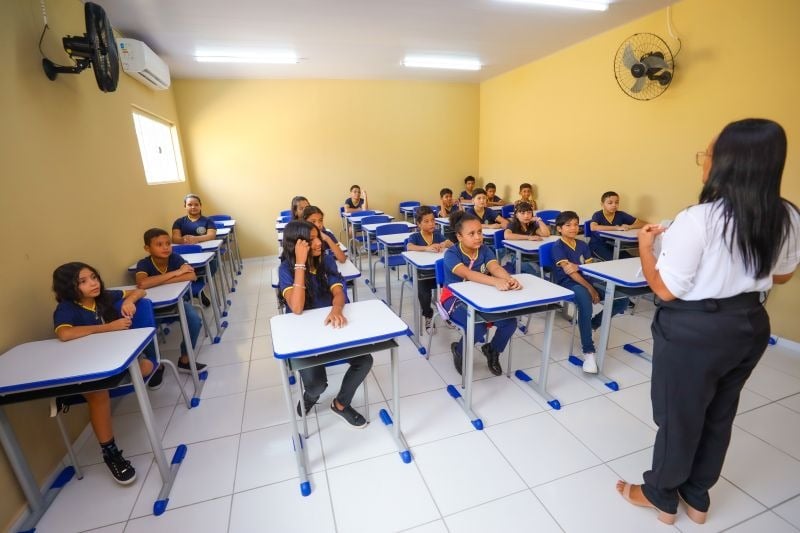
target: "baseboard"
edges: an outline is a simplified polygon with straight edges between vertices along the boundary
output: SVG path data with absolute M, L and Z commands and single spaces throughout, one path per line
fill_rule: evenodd
M 776 339 L 776 344 L 777 344 L 795 351 L 800 355 L 800 343 L 792 340 L 776 336 L 773 336 L 774 339 Z

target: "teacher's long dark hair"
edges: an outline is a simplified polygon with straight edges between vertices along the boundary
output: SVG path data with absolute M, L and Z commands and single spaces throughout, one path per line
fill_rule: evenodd
M 725 238 L 731 251 L 735 243 L 741 253 L 746 267 L 758 279 L 768 275 L 778 259 L 782 245 L 788 237 L 791 230 L 791 209 L 798 210 L 795 205 L 779 196 L 787 149 L 786 135 L 782 127 L 774 121 L 763 119 L 745 119 L 727 124 L 714 143 L 712 150 L 712 163 L 710 173 L 699 199 L 700 203 L 721 201 Z
M 306 262 L 305 279 L 306 287 L 304 309 L 311 309 L 311 300 L 321 296 L 330 295 L 330 289 L 328 281 L 328 272 L 323 261 L 324 255 L 314 256 L 310 248 Z M 288 223 L 285 227 L 283 233 L 283 252 L 281 257 L 282 263 L 288 263 L 292 272 L 295 262 L 295 248 L 298 240 L 304 240 L 310 244 L 312 231 L 318 231 L 314 225 L 305 221 L 296 220 Z M 311 272 L 316 272 L 320 282 L 319 284 L 308 284 L 308 277 Z

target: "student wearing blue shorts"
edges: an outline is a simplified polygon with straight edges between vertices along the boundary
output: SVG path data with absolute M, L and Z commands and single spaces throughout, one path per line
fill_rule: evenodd
M 329 324 L 334 328 L 344 327 L 348 324 L 343 312 L 347 300 L 343 280 L 331 255 L 324 255 L 318 229 L 306 221 L 291 221 L 284 229 L 282 262 L 279 268 L 279 289 L 286 302 L 287 310 L 299 315 L 305 310 L 332 306 L 324 321 L 325 326 Z M 339 392 L 329 408 L 352 427 L 361 429 L 367 425 L 367 420 L 350 405 L 358 387 L 364 380 L 372 367 L 373 357 L 369 354 L 348 359 L 349 368 L 345 374 Z M 303 398 L 304 411 L 308 413 L 328 386 L 325 367 L 321 365 L 299 371 L 305 390 Z M 297 412 L 301 414 L 301 407 L 298 401 Z
M 601 210 L 594 213 L 591 219 L 590 231 L 623 231 L 640 228 L 647 223 L 619 209 L 620 197 L 615 191 L 606 191 L 601 197 Z M 590 248 L 595 257 L 604 260 L 613 260 L 613 246 L 605 239 L 597 237 L 590 239 Z M 622 251 L 619 257 L 631 257 L 627 252 Z
M 323 244 L 323 253 L 333 255 L 339 263 L 344 263 L 347 259 L 344 251 L 340 248 L 338 240 L 333 233 L 324 226 L 324 214 L 320 208 L 316 206 L 308 206 L 303 210 L 302 219 L 312 224 L 318 229 L 320 238 Z
M 586 242 L 576 239 L 579 229 L 579 216 L 573 211 L 563 211 L 556 219 L 556 228 L 562 238 L 554 243 L 552 250 L 552 258 L 556 266 L 553 273 L 553 282 L 573 291 L 575 295 L 574 301 L 577 308 L 579 329 L 584 360 L 583 365 L 584 373 L 598 373 L 595 355 L 595 346 L 592 337 L 592 332 L 600 327 L 602 319 L 602 311 L 592 318 L 594 304 L 600 303 L 603 297 L 603 291 L 596 288 L 580 274 L 579 265 L 589 263 L 593 261 L 590 249 Z M 628 298 L 614 299 L 611 316 L 623 313 L 628 305 Z
M 501 291 L 521 289 L 519 282 L 500 266 L 493 251 L 483 244 L 481 221 L 471 213 L 459 211 L 450 215 L 450 223 L 454 230 L 458 239 L 458 244 L 449 248 L 444 255 L 444 287 L 441 293 L 441 303 L 453 320 L 460 324 L 466 324 L 467 319 L 466 306 L 447 288 L 450 284 L 467 280 L 493 286 Z M 493 322 L 497 330 L 491 341 L 480 348 L 487 359 L 487 365 L 492 373 L 499 376 L 503 373 L 498 357 L 504 351 L 516 328 L 516 319 L 510 318 Z M 463 349 L 463 338 L 458 342 L 450 344 L 456 370 L 462 373 Z M 475 324 L 475 336 L 470 342 L 485 338 L 487 327 L 485 323 Z
M 146 289 L 168 283 L 175 283 L 185 281 L 193 282 L 197 279 L 194 270 L 179 254 L 173 253 L 169 235 L 165 230 L 158 228 L 151 228 L 144 233 L 144 249 L 149 255 L 137 262 L 135 277 L 138 289 Z M 184 300 L 183 305 L 190 335 L 190 341 L 195 349 L 201 326 L 201 319 L 194 307 Z M 177 366 L 179 372 L 190 373 L 191 369 L 184 339 L 180 347 L 181 354 Z M 203 371 L 207 365 L 196 362 L 197 372 Z

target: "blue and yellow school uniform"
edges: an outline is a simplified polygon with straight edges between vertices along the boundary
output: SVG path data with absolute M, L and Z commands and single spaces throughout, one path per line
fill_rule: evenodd
M 106 323 L 97 311 L 96 303 L 91 307 L 86 307 L 76 302 L 68 301 L 63 301 L 58 303 L 53 315 L 54 325 L 54 331 L 58 331 L 61 328 L 66 327 L 100 325 Z M 126 291 L 118 290 L 108 290 L 104 292 L 110 296 L 110 299 L 115 307 L 126 297 Z
M 464 190 L 460 193 L 459 197 L 460 199 L 467 200 L 473 200 L 473 195 L 469 193 L 465 190 Z
M 434 278 L 418 280 L 418 299 L 420 303 L 422 314 L 425 318 L 433 318 L 432 299 L 432 292 L 435 288 L 436 283 Z M 433 244 L 446 242 L 447 240 L 441 232 L 435 230 L 432 234 L 430 240 L 426 239 L 424 235 L 419 231 L 412 234 L 408 239 L 407 244 L 412 244 L 425 247 Z
M 468 208 L 465 210 L 480 219 L 482 225 L 492 224 L 496 223 L 497 219 L 500 216 L 495 212 L 489 208 L 485 208 L 483 214 L 481 215 L 477 213 L 474 207 Z
M 338 270 L 335 260 L 331 254 L 323 254 L 320 266 L 327 276 L 327 285 L 328 291 L 323 292 L 322 287 L 323 280 L 317 271 L 308 271 L 306 278 L 306 288 L 307 294 L 311 296 L 311 301 L 308 309 L 313 309 L 330 306 L 333 304 L 332 291 L 333 287 L 340 286 L 344 291 L 344 281 Z M 279 289 L 284 299 L 289 291 L 294 289 L 293 285 L 294 281 L 294 261 L 283 261 L 279 268 Z M 345 301 L 347 301 L 347 296 L 345 291 Z
M 408 239 L 408 244 L 411 244 L 419 246 L 429 246 L 433 244 L 445 242 L 446 240 L 443 234 L 439 231 L 435 230 L 432 235 L 430 240 L 426 239 L 419 231 L 411 234 Z
M 332 241 L 336 245 L 338 245 L 338 240 L 332 232 L 326 228 L 323 228 L 322 232 L 326 234 Z M 323 241 L 322 244 L 324 254 L 333 254 L 327 242 Z
M 183 216 L 175 221 L 172 227 L 173 230 L 177 229 L 180 230 L 181 236 L 185 236 L 189 235 L 196 236 L 203 236 L 207 234 L 209 230 L 217 230 L 214 221 L 204 216 L 202 216 L 195 220 L 190 219 L 188 216 Z
M 347 198 L 344 203 L 345 206 L 352 209 L 362 209 L 364 205 L 364 198 L 359 198 L 359 200 L 355 205 L 353 202 L 352 198 Z
M 575 240 L 574 244 L 569 244 L 562 238 L 555 242 L 552 248 L 552 257 L 554 264 L 558 267 L 567 262 L 579 265 L 593 262 L 591 251 L 587 243 L 581 240 Z M 554 283 L 567 287 L 577 283 L 569 275 L 565 274 L 562 268 L 556 268 L 554 272 Z
M 467 321 L 466 312 L 466 306 L 446 288 L 453 283 L 464 281 L 464 279 L 454 273 L 455 269 L 462 264 L 470 270 L 484 274 L 490 275 L 488 267 L 492 262 L 497 262 L 494 252 L 488 247 L 483 245 L 472 255 L 465 252 L 460 242 L 456 245 L 448 248 L 444 255 L 444 287 L 441 294 L 441 303 L 456 323 L 465 326 Z M 491 344 L 498 353 L 502 353 L 505 349 L 516 328 L 516 319 L 512 318 L 494 321 L 494 326 L 498 329 L 492 339 Z M 476 323 L 474 340 L 481 340 L 485 338 L 486 330 L 486 323 Z M 463 338 L 458 343 L 458 351 L 462 354 Z
M 512 222 L 507 229 L 512 231 L 512 233 L 520 235 L 534 236 L 542 223 L 533 220 L 528 224 L 527 228 L 523 229 L 521 224 L 517 225 Z
M 616 211 L 610 219 L 606 214 L 601 210 L 593 214 L 590 221 L 600 225 L 607 226 L 633 225 L 638 219 L 627 213 L 622 211 Z M 590 239 L 589 247 L 594 256 L 604 260 L 611 260 L 613 257 L 613 246 L 606 240 L 601 237 L 594 237 Z M 619 257 L 630 257 L 630 255 L 624 252 Z

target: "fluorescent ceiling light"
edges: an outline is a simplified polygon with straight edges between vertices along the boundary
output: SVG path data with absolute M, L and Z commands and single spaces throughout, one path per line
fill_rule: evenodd
M 599 11 L 606 11 L 610 3 L 610 0 L 605 1 L 599 0 L 500 0 L 506 2 L 523 3 L 545 5 L 557 7 L 563 7 Z
M 481 69 L 481 62 L 477 59 L 436 56 L 406 56 L 401 64 L 408 67 L 465 70 L 476 71 Z
M 212 63 L 238 63 L 261 64 L 295 64 L 299 62 L 299 59 L 295 53 L 290 51 L 272 52 L 259 52 L 245 51 L 243 52 L 224 50 L 218 51 L 196 51 L 194 58 L 197 62 Z

